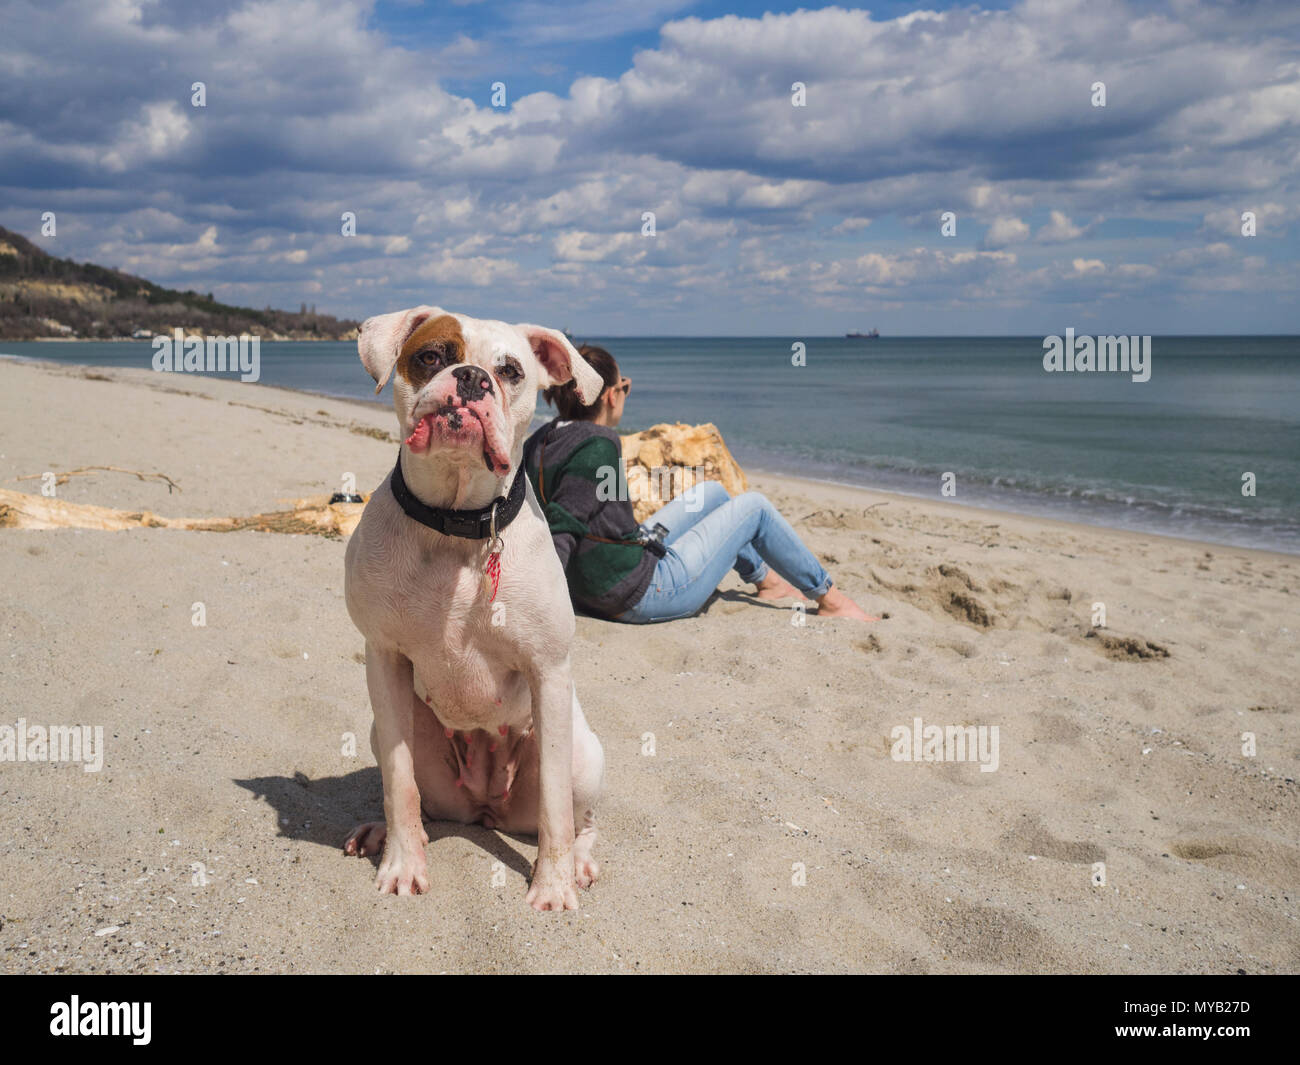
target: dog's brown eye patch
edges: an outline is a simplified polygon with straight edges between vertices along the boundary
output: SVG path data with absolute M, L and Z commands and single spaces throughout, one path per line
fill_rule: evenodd
M 419 389 L 447 366 L 465 361 L 465 343 L 458 320 L 449 315 L 442 315 L 422 322 L 403 343 L 395 371 L 408 381 L 414 389 Z

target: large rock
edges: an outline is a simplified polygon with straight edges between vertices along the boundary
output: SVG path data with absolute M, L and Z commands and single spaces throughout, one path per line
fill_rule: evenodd
M 700 480 L 717 480 L 734 496 L 748 489 L 747 478 L 729 451 L 717 427 L 712 422 L 694 426 L 678 423 L 655 425 L 641 432 L 622 436 L 622 442 L 629 492 L 637 522 L 644 521 L 662 506 Z

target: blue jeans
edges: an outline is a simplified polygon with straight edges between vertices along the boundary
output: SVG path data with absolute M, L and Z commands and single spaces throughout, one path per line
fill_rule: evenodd
M 799 538 L 797 533 L 762 494 L 748 491 L 732 499 L 717 481 L 702 481 L 657 511 L 642 527 L 660 523 L 668 529 L 666 555 L 659 560 L 650 583 L 641 599 L 615 620 L 638 624 L 692 617 L 705 604 L 727 572 L 732 567 L 744 582 L 758 583 L 766 576 L 769 566 L 810 599 L 821 598 L 832 585 L 830 576 Z

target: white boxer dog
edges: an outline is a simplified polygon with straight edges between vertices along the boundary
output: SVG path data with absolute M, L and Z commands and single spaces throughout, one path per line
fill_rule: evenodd
M 578 703 L 569 666 L 575 622 L 564 573 L 520 459 L 539 389 L 573 380 L 584 403 L 594 401 L 605 383 L 560 331 L 477 319 L 425 306 L 366 319 L 357 338 L 361 360 L 381 391 L 390 376 L 403 442 L 395 469 L 370 499 L 346 549 L 345 595 L 350 616 L 365 638 L 366 677 L 374 718 L 370 742 L 383 776 L 385 821 L 360 824 L 344 844 L 345 853 L 362 856 L 383 852 L 375 885 L 381 893 L 428 893 L 424 820 L 450 820 L 538 836 L 538 854 L 525 900 L 537 910 L 578 909 L 577 885 L 586 889 L 596 877 L 594 808 L 602 786 L 605 756 Z

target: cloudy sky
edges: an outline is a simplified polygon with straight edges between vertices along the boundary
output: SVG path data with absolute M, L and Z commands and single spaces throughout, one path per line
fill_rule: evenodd
M 1300 332 L 1300 8 L 1292 1 L 1126 3 L 1119 0 L 1045 0 L 994 6 L 884 3 L 865 9 L 673 0 L 483 3 L 214 0 L 201 4 L 140 0 L 2 0 L 0 52 L 0 221 L 56 254 L 117 266 L 170 286 L 214 292 L 229 303 L 317 309 L 357 317 L 426 302 L 481 316 L 567 325 L 582 335 L 735 334 L 821 335 L 877 326 L 887 334 L 1266 332 Z M 40 237 L 41 212 L 56 211 L 57 236 Z M 1255 212 L 1257 236 L 1242 236 L 1243 211 Z M 206 84 L 206 107 L 192 106 L 192 83 Z M 356 213 L 356 236 L 341 234 L 341 215 Z M 940 233 L 946 211 L 956 214 L 955 236 Z M 792 104 L 793 83 L 806 85 L 805 107 Z M 504 83 L 505 107 L 493 106 L 493 83 Z M 643 213 L 654 212 L 656 234 L 643 235 Z M 1094 106 L 1094 82 L 1105 83 L 1105 107 Z

